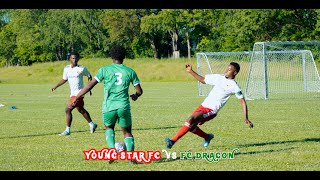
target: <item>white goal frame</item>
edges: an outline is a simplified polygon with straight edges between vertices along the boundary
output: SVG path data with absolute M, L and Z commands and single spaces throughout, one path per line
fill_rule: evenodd
M 320 59 L 320 54 L 318 50 L 320 50 L 320 41 L 286 41 L 282 42 L 258 42 L 254 44 L 253 51 L 235 52 L 201 52 L 196 54 L 197 62 L 197 70 L 200 75 L 204 75 L 210 73 L 224 73 L 226 67 L 229 62 L 234 61 L 239 63 L 241 67 L 240 73 L 237 75 L 236 80 L 244 92 L 245 98 L 248 100 L 261 99 L 266 99 L 308 97 L 320 97 L 320 77 L 315 63 L 314 54 Z M 198 96 L 207 96 L 212 87 L 198 82 Z M 313 48 L 308 48 L 310 44 Z

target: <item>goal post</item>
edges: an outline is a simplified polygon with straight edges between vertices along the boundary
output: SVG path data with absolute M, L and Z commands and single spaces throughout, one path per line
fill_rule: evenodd
M 315 63 L 314 55 L 319 58 L 320 45 L 319 41 L 289 41 L 287 42 L 258 42 L 254 44 L 248 74 L 245 90 L 245 95 L 247 99 L 264 99 L 299 98 L 320 97 L 320 79 L 316 64 Z
M 224 74 L 227 64 L 233 61 L 238 62 L 241 67 L 240 71 L 235 80 L 236 80 L 244 92 L 246 100 L 263 99 L 301 98 L 320 97 L 320 78 L 315 61 L 320 61 L 320 41 L 286 41 L 282 42 L 258 42 L 254 44 L 252 51 L 236 52 L 202 52 L 196 54 L 197 64 L 197 70 L 200 75 L 204 75 L 210 73 L 215 73 Z M 206 96 L 210 91 L 212 86 L 198 82 L 198 96 Z

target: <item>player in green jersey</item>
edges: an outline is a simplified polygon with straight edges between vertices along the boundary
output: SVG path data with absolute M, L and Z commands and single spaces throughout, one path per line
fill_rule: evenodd
M 114 127 L 117 122 L 121 128 L 123 132 L 124 137 L 124 141 L 127 151 L 134 151 L 134 138 L 132 134 L 132 121 L 130 105 L 130 101 L 129 96 L 134 102 L 142 95 L 143 91 L 141 86 L 140 81 L 135 71 L 127 66 L 123 65 L 123 62 L 125 58 L 126 51 L 124 47 L 117 45 L 111 48 L 110 53 L 113 63 L 109 65 L 103 67 L 99 69 L 96 75 L 92 81 L 88 82 L 86 86 L 77 94 L 76 98 L 73 102 L 74 105 L 79 98 L 88 92 L 98 83 L 103 82 L 104 84 L 104 97 L 102 105 L 102 112 L 104 124 L 106 127 L 105 135 L 107 144 L 109 148 L 115 148 L 115 138 Z M 131 83 L 134 86 L 136 93 L 129 95 L 129 87 Z

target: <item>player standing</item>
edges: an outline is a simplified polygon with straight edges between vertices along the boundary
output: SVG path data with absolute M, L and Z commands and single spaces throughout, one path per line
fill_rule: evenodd
M 84 107 L 84 96 L 79 97 L 77 104 L 73 107 L 71 102 L 81 90 L 84 86 L 83 79 L 84 75 L 88 77 L 88 81 L 92 81 L 92 77 L 90 73 L 86 67 L 81 65 L 78 65 L 79 57 L 79 53 L 75 52 L 71 52 L 70 54 L 69 61 L 70 59 L 70 64 L 64 67 L 62 79 L 59 81 L 57 85 L 52 88 L 52 92 L 56 90 L 58 87 L 62 85 L 68 81 L 69 82 L 70 90 L 70 97 L 67 104 L 65 109 L 66 117 L 66 130 L 59 134 L 61 136 L 66 136 L 71 134 L 71 130 L 70 130 L 72 122 L 72 112 L 75 107 L 82 115 L 87 121 L 89 124 L 90 129 L 90 133 L 94 133 L 98 125 L 94 123 L 91 118 L 89 113 Z M 90 90 L 90 95 L 91 97 L 92 93 Z

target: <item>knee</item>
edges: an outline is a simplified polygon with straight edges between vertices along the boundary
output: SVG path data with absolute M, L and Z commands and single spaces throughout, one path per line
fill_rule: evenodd
M 191 116 L 186 120 L 188 121 L 190 125 L 196 125 L 202 120 L 202 116 Z
M 65 109 L 65 113 L 71 113 L 72 110 L 70 108 L 66 107 Z
M 197 123 L 195 118 L 192 116 L 188 118 L 187 121 L 190 125 L 196 124 Z

